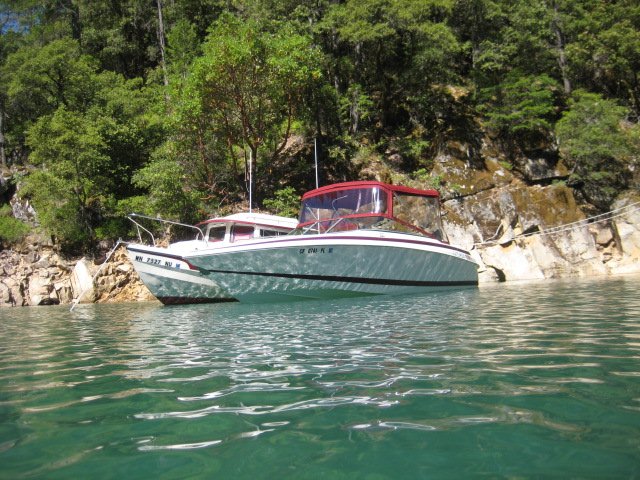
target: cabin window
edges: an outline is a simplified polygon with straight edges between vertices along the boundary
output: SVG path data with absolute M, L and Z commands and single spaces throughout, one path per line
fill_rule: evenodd
M 224 240 L 226 231 L 226 225 L 215 225 L 208 228 L 207 238 L 209 242 L 219 242 Z
M 441 222 L 439 198 L 432 197 L 413 195 L 394 192 L 393 211 L 393 217 L 408 225 L 412 225 L 428 233 L 441 240 L 446 240 Z
M 233 225 L 231 233 L 231 242 L 242 240 L 252 239 L 254 236 L 254 226 L 250 225 Z
M 275 236 L 286 235 L 287 232 L 269 229 L 260 229 L 260 237 L 271 237 Z

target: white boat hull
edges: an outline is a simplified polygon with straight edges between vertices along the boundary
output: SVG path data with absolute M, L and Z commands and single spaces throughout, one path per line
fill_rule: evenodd
M 435 289 L 478 285 L 477 265 L 466 252 L 439 241 L 408 234 L 361 230 L 353 233 L 344 232 L 320 235 L 304 235 L 259 241 L 207 251 L 191 252 L 183 257 L 188 263 L 199 268 L 205 276 L 211 278 L 230 296 L 242 302 L 270 302 L 300 299 L 317 299 L 369 295 L 418 293 Z
M 191 270 L 188 264 L 175 255 L 170 254 L 164 249 L 133 244 L 128 247 L 128 255 L 135 268 L 144 284 L 156 298 L 164 304 L 214 303 L 234 300 L 209 276 L 201 274 L 198 270 Z

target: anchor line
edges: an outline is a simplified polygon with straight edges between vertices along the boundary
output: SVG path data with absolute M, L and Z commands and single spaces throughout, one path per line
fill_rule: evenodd
M 580 220 L 557 226 L 545 230 L 520 234 L 503 240 L 496 240 L 490 239 L 486 241 L 474 243 L 474 247 L 478 246 L 495 245 L 533 236 L 542 235 L 548 235 L 561 233 L 584 227 L 588 225 L 605 222 L 622 216 L 628 213 L 640 210 L 640 202 L 635 202 L 628 205 L 597 215 Z
M 129 242 L 119 239 L 107 255 L 104 262 L 100 266 L 92 278 L 92 288 L 95 282 L 95 280 L 102 270 L 103 266 L 107 264 L 113 254 L 120 245 L 127 245 Z M 70 309 L 70 313 L 77 306 L 83 296 L 89 289 L 88 287 L 82 291 L 74 301 Z

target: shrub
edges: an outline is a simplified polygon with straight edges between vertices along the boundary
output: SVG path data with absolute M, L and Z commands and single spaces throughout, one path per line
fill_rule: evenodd
M 264 200 L 263 204 L 268 209 L 279 215 L 296 218 L 298 214 L 300 198 L 293 187 L 286 187 L 275 192 L 275 198 Z
M 10 243 L 15 242 L 21 239 L 29 232 L 30 228 L 28 225 L 12 216 L 11 208 L 7 205 L 0 207 L 0 243 Z

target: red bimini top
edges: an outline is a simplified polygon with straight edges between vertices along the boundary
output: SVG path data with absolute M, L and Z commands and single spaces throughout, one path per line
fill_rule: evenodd
M 325 186 L 306 192 L 302 197 L 303 200 L 319 195 L 325 194 L 337 190 L 347 190 L 352 189 L 377 187 L 389 191 L 402 193 L 412 195 L 434 197 L 439 198 L 439 192 L 433 189 L 425 190 L 417 189 L 409 187 L 388 184 L 377 181 L 352 181 L 350 182 L 345 182 L 332 184 Z

